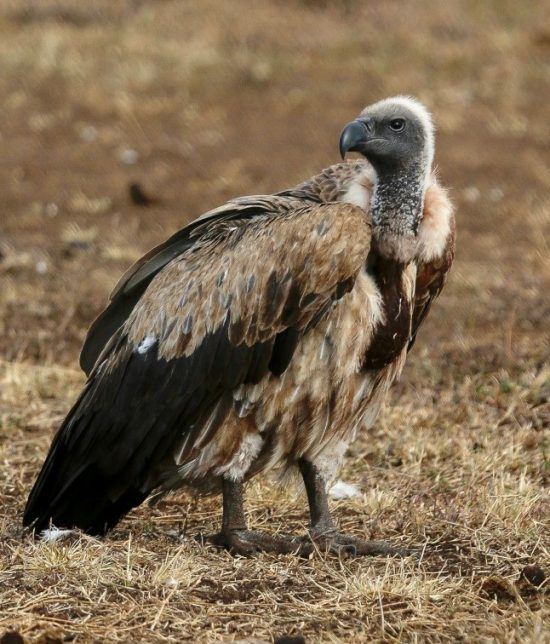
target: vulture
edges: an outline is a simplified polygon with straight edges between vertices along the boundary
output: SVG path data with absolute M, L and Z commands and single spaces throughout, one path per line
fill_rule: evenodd
M 92 535 L 103 535 L 144 499 L 187 486 L 205 494 L 222 493 L 221 531 L 209 538 L 212 543 L 240 554 L 264 551 L 307 554 L 312 548 L 363 555 L 403 555 L 404 551 L 391 543 L 367 540 L 340 533 L 329 512 L 327 490 L 351 442 L 374 423 L 391 384 L 400 375 L 419 328 L 443 286 L 454 256 L 455 225 L 451 202 L 433 173 L 434 127 L 428 110 L 414 98 L 398 96 L 368 106 L 342 130 L 339 149 L 343 160 L 306 181 L 278 193 L 236 198 L 196 219 L 134 264 L 120 279 L 107 306 L 90 328 L 79 360 L 89 379 L 58 431 L 28 499 L 22 522 L 38 533 L 50 527 L 78 528 Z M 280 536 L 249 530 L 244 511 L 244 486 L 255 474 L 276 469 L 301 473 L 311 514 L 308 535 Z M 345 159 L 349 151 L 359 153 L 353 160 Z

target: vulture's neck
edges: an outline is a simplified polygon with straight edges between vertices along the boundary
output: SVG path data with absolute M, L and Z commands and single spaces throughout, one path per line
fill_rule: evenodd
M 371 212 L 373 220 L 374 239 L 380 253 L 384 255 L 405 263 L 412 260 L 416 253 L 418 245 L 417 238 L 418 227 L 422 218 L 427 180 L 427 174 L 425 169 L 419 166 L 414 166 L 386 173 L 379 173 L 376 180 L 371 201 Z

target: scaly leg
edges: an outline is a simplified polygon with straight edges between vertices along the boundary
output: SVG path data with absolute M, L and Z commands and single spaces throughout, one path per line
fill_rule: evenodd
M 248 555 L 263 551 L 282 554 L 297 553 L 301 547 L 301 540 L 289 537 L 275 536 L 260 532 L 248 530 L 244 512 L 243 482 L 226 479 L 222 479 L 223 506 L 222 529 L 218 534 L 208 537 L 208 541 L 216 546 L 223 547 L 235 554 Z
M 369 541 L 339 533 L 332 519 L 329 509 L 325 483 L 318 470 L 313 463 L 302 458 L 299 462 L 299 467 L 304 481 L 310 509 L 310 543 L 304 541 L 299 553 L 306 555 L 317 547 L 321 551 L 338 553 L 349 553 L 353 555 L 388 556 L 405 556 L 409 554 L 405 549 L 393 546 L 383 541 Z

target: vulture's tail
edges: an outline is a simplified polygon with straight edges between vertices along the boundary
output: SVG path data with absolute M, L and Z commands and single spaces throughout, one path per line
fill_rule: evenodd
M 129 510 L 143 502 L 149 492 L 135 483 L 140 478 L 135 476 L 136 454 L 130 446 L 110 445 L 109 437 L 120 433 L 121 425 L 124 421 L 120 414 L 115 414 L 113 408 L 107 411 L 93 407 L 94 387 L 89 383 L 60 428 L 52 443 L 49 453 L 30 494 L 24 511 L 23 524 L 34 528 L 37 534 L 51 525 L 61 528 L 79 528 L 90 534 L 102 535 L 115 525 Z
M 109 482 L 103 479 L 93 467 L 83 469 L 76 477 L 59 489 L 53 476 L 42 471 L 29 497 L 24 513 L 23 524 L 34 528 L 37 534 L 46 529 L 52 525 L 58 527 L 79 528 L 91 535 L 102 535 L 117 524 L 120 519 L 130 510 L 143 502 L 147 495 L 135 488 L 126 489 L 122 495 L 113 500 L 108 497 Z M 50 454 L 45 466 L 55 465 L 56 454 Z

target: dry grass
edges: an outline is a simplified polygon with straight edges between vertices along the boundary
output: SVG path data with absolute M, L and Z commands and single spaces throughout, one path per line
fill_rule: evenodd
M 1 182 L 0 284 L 0 632 L 14 630 L 30 640 L 188 641 L 270 641 L 287 634 L 311 641 L 550 642 L 548 582 L 536 586 L 532 565 L 549 572 L 548 444 L 550 371 L 548 367 L 550 176 L 547 161 L 550 126 L 545 107 L 550 99 L 548 68 L 550 28 L 545 22 L 544 3 L 448 1 L 365 3 L 353 0 L 248 2 L 96 1 L 91 8 L 77 0 L 11 0 L 0 5 Z M 340 525 L 351 532 L 425 547 L 422 562 L 278 557 L 235 558 L 196 543 L 194 535 L 214 530 L 219 518 L 219 499 L 196 500 L 185 493 L 132 513 L 105 541 L 76 536 L 54 543 L 33 542 L 19 527 L 23 504 L 54 432 L 84 380 L 75 363 L 86 328 L 119 275 L 132 260 L 195 215 L 233 195 L 280 189 L 335 161 L 339 128 L 367 102 L 397 92 L 415 93 L 433 107 L 439 127 L 437 160 L 459 210 L 459 252 L 452 278 L 423 330 L 404 373 L 375 429 L 352 446 L 341 478 L 360 487 L 360 497 L 333 502 Z M 250 523 L 266 530 L 304 531 L 306 522 L 305 497 L 261 479 L 249 488 Z M 127 199 L 127 184 L 138 179 L 159 203 L 141 210 Z

